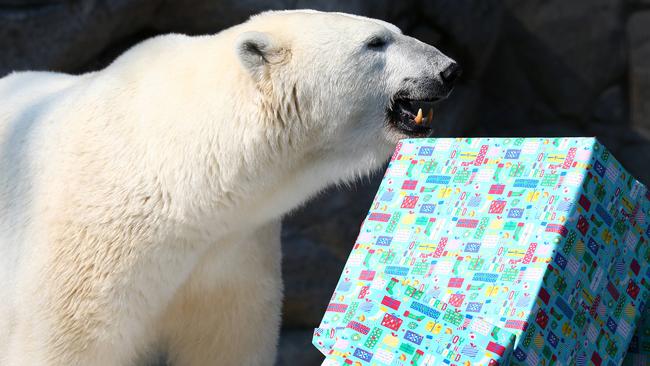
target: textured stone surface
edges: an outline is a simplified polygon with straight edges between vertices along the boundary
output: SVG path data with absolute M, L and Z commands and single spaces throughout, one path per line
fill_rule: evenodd
M 621 124 L 625 124 L 628 117 L 627 114 L 627 107 L 624 92 L 620 85 L 615 85 L 604 90 L 597 98 L 594 106 L 592 118 L 599 123 Z
M 625 69 L 625 39 L 624 26 L 621 21 L 623 0 L 606 0 L 568 1 L 562 0 L 534 1 L 506 0 L 507 6 L 512 16 L 512 30 L 517 35 L 509 39 L 515 46 L 520 65 L 527 71 L 535 87 L 559 113 L 577 116 L 583 114 L 592 98 L 603 88 L 622 76 Z
M 633 15 L 628 22 L 628 39 L 630 46 L 629 68 L 630 102 L 631 116 L 632 124 L 636 127 L 650 134 L 650 9 Z
M 324 358 L 316 348 L 311 345 L 312 330 L 287 329 L 282 333 L 278 351 L 276 366 L 316 366 L 321 364 Z
M 0 43 L 2 47 L 0 58 L 0 76 L 12 70 L 41 69 L 75 71 L 94 59 L 112 42 L 117 41 L 126 36 L 132 31 L 144 28 L 147 20 L 155 14 L 155 5 L 152 1 L 146 5 L 125 0 L 116 0 L 103 4 L 97 1 L 14 1 L 0 0 Z

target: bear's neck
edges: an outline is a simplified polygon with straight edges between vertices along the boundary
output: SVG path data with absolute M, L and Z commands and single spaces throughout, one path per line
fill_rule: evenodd
M 340 173 L 324 159 L 324 152 L 319 150 L 320 142 L 306 115 L 299 116 L 297 107 L 293 105 L 291 95 L 279 95 L 275 98 L 266 98 L 255 89 L 249 91 L 226 94 L 218 92 L 201 99 L 222 101 L 220 107 L 205 112 L 205 118 L 210 121 L 183 121 L 184 112 L 178 114 L 178 122 L 169 123 L 169 133 L 162 141 L 177 140 L 176 147 L 169 146 L 164 153 L 170 155 L 166 161 L 175 163 L 163 166 L 170 195 L 182 198 L 178 201 L 185 206 L 179 210 L 184 218 L 190 218 L 199 227 L 205 227 L 206 221 L 213 229 L 211 235 L 251 228 L 282 216 L 337 180 Z M 237 83 L 247 85 L 245 80 L 230 80 Z M 201 103 L 194 98 L 189 104 L 196 105 Z M 289 93 L 296 91 L 290 86 Z M 161 156 L 153 156 L 158 161 Z M 184 159 L 173 158 L 179 155 Z

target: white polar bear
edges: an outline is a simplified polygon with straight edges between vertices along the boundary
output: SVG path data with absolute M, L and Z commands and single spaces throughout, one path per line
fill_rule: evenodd
M 165 35 L 135 46 L 103 70 L 76 76 L 46 72 L 14 73 L 0 80 L 0 364 L 4 366 L 61 365 L 132 365 L 157 352 L 166 352 L 172 365 L 270 365 L 274 363 L 280 317 L 282 291 L 279 218 L 330 184 L 352 180 L 381 166 L 400 137 L 429 135 L 433 118 L 415 117 L 416 110 L 446 96 L 459 72 L 455 63 L 434 48 L 402 34 L 395 26 L 378 20 L 342 14 L 307 11 L 266 12 L 216 35 L 196 37 Z

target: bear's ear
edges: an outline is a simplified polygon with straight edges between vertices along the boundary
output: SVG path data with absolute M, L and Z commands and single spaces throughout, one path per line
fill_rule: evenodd
M 239 59 L 242 64 L 251 74 L 257 80 L 263 78 L 266 70 L 269 65 L 281 62 L 284 58 L 285 54 L 285 50 L 281 48 L 273 37 L 267 33 L 252 31 L 243 33 L 239 36 L 236 42 L 236 49 Z

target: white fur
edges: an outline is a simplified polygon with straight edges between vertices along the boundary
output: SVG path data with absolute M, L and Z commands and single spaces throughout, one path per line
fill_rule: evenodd
M 413 41 L 388 23 L 354 16 L 306 11 L 265 13 L 216 35 L 197 37 L 178 35 L 160 36 L 137 45 L 101 71 L 76 76 L 46 72 L 13 73 L 0 81 L 0 365 L 131 365 L 158 351 L 167 352 L 173 365 L 270 365 L 274 362 L 280 316 L 281 292 L 279 229 L 280 217 L 329 185 L 350 181 L 380 166 L 401 136 L 384 126 L 384 111 L 402 78 L 418 76 L 422 66 L 405 55 Z M 372 52 L 363 47 L 364 39 L 379 33 L 407 43 L 393 45 L 384 52 Z M 266 44 L 265 59 L 246 52 L 246 41 Z

